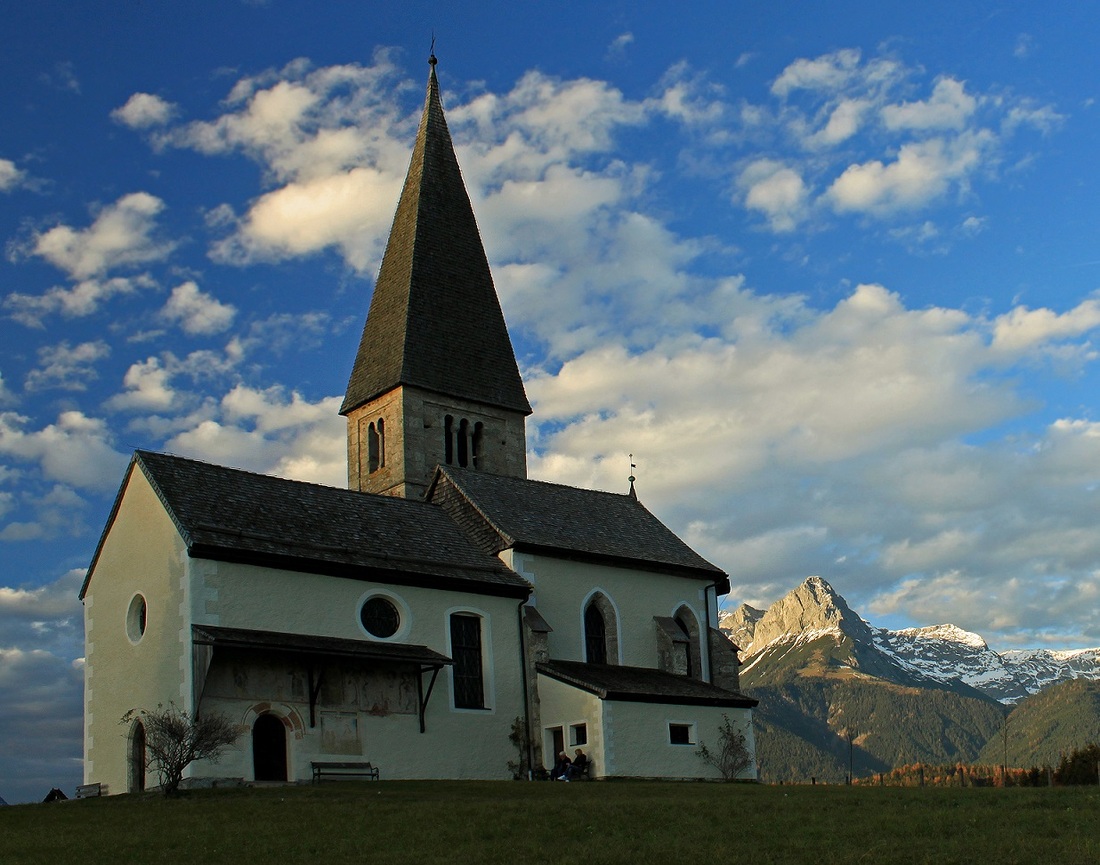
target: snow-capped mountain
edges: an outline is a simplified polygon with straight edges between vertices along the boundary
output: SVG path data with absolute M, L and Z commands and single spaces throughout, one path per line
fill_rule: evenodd
M 757 661 L 776 654 L 775 649 L 812 640 L 830 632 L 849 638 L 858 648 L 873 649 L 882 661 L 896 667 L 903 680 L 926 679 L 946 684 L 963 683 L 1003 703 L 1012 704 L 1051 685 L 1077 678 L 1100 680 L 1100 648 L 1071 651 L 1038 650 L 994 652 L 982 637 L 949 624 L 894 631 L 872 627 L 853 611 L 822 577 L 811 577 L 763 612 L 746 605 L 720 615 L 720 626 L 740 648 L 746 673 Z M 869 654 L 863 652 L 864 668 Z

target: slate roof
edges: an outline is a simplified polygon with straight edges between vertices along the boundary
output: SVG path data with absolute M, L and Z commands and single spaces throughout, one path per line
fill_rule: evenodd
M 131 472 L 142 470 L 176 525 L 191 557 L 251 563 L 271 567 L 359 579 L 437 587 L 522 598 L 530 594 L 527 582 L 471 542 L 442 509 L 422 501 L 396 498 L 277 478 L 149 451 L 137 451 L 91 564 L 80 597 L 86 593 L 106 537 L 114 521 Z
M 454 664 L 450 658 L 425 646 L 420 645 L 349 639 L 204 625 L 192 625 L 192 643 L 199 645 L 210 645 L 217 648 L 258 649 L 267 652 L 318 655 L 329 657 L 342 657 L 398 663 L 409 663 L 432 667 L 439 667 Z
M 508 477 L 448 466 L 439 468 L 427 498 L 432 499 L 436 485 L 448 482 L 496 535 L 496 551 L 509 548 L 562 555 L 707 580 L 716 582 L 719 595 L 729 591 L 728 577 L 721 569 L 702 558 L 631 495 L 602 492 L 522 478 Z M 452 513 L 452 517 L 462 523 L 462 515 Z M 485 532 L 470 532 L 475 536 L 484 536 Z
M 411 385 L 446 395 L 531 414 L 470 201 L 461 175 L 442 108 L 433 60 L 425 103 L 411 161 L 386 248 L 341 412 L 345 414 L 399 385 Z
M 690 705 L 701 705 L 746 708 L 755 707 L 759 701 L 738 692 L 729 691 L 707 682 L 654 669 L 606 664 L 594 664 L 557 660 L 552 660 L 536 665 L 539 673 L 596 695 L 602 700 Z

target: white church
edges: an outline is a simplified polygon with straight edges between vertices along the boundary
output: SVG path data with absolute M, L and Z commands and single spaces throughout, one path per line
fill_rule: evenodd
M 298 482 L 148 451 L 134 453 L 82 587 L 86 638 L 84 780 L 118 794 L 157 783 L 147 766 L 142 722 L 119 725 L 125 712 L 171 704 L 188 713 L 220 712 L 239 725 L 240 737 L 217 761 L 190 765 L 184 783 L 310 780 L 313 764 L 371 763 L 385 779 L 507 779 L 523 751 L 533 767 L 550 766 L 557 752 L 584 749 L 595 778 L 714 778 L 719 772 L 696 754 L 701 742 L 713 748 L 726 715 L 753 749 L 751 713 L 757 702 L 738 692 L 738 650 L 717 628 L 718 598 L 730 589 L 727 575 L 693 551 L 640 503 L 633 488 L 617 495 L 527 479 L 525 419 L 531 412 L 446 123 L 433 58 L 423 116 L 341 412 L 347 418 L 348 490 Z M 510 739 L 516 729 L 528 730 L 528 741 Z

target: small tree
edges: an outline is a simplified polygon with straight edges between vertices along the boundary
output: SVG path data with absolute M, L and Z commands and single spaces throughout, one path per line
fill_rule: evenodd
M 120 724 L 129 725 L 140 719 L 145 731 L 145 744 L 150 767 L 158 773 L 162 790 L 167 797 L 176 795 L 186 767 L 195 760 L 206 759 L 217 762 L 223 749 L 235 742 L 239 735 L 239 730 L 227 717 L 219 713 L 208 713 L 192 718 L 170 702 L 167 707 L 159 703 L 155 710 L 130 710 L 121 719 Z
M 724 781 L 733 781 L 753 765 L 753 758 L 748 748 L 745 734 L 734 728 L 727 714 L 723 714 L 723 722 L 718 729 L 718 745 L 713 751 L 702 741 L 695 753 L 702 760 L 718 769 Z
M 509 739 L 516 751 L 517 759 L 507 761 L 507 767 L 515 780 L 526 780 L 531 767 L 529 754 L 530 750 L 526 723 L 524 719 L 518 716 L 512 722 Z

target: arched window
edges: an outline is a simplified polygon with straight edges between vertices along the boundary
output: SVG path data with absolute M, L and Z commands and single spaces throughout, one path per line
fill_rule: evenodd
M 607 636 L 604 618 L 595 602 L 591 602 L 587 607 L 584 614 L 585 642 L 585 660 L 589 663 L 607 664 Z
M 385 467 L 386 463 L 385 428 L 384 419 L 380 418 L 377 423 L 378 447 L 378 459 L 380 468 Z
M 372 473 L 378 470 L 380 466 L 380 459 L 379 455 L 380 447 L 380 438 L 376 428 L 376 423 L 369 423 L 367 440 L 368 448 L 368 471 Z
M 455 613 L 450 616 L 451 653 L 454 662 L 452 670 L 454 704 L 456 708 L 485 709 L 484 680 L 482 657 L 481 618 L 473 614 Z
M 461 467 L 467 467 L 469 461 L 468 457 L 469 453 L 469 423 L 467 419 L 462 419 L 459 424 L 458 439 L 458 465 Z
M 686 649 L 686 673 L 689 677 L 702 678 L 702 660 L 699 640 L 700 636 L 700 630 L 694 614 L 687 607 L 682 607 L 674 614 L 674 621 L 687 638 Z
M 446 415 L 444 421 L 444 450 L 445 464 L 450 465 L 454 464 L 454 418 L 450 415 Z
M 472 464 L 475 469 L 479 468 L 479 462 L 482 454 L 482 450 L 484 427 L 483 423 L 477 422 L 474 426 L 474 430 L 472 440 Z

